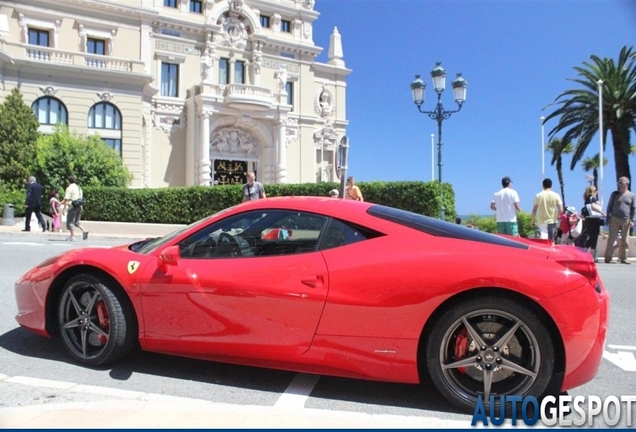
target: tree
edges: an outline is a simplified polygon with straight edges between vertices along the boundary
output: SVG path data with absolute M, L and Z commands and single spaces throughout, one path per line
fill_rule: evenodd
M 133 177 L 129 170 L 123 164 L 121 158 L 116 151 L 108 147 L 97 135 L 89 136 L 83 136 L 70 132 L 65 125 L 57 125 L 53 134 L 41 136 L 37 143 L 37 156 L 35 161 L 34 174 L 47 192 L 53 188 L 63 191 L 67 184 L 66 178 L 70 175 L 74 176 L 82 187 L 127 187 Z
M 39 134 L 38 130 L 39 124 L 31 108 L 26 105 L 17 86 L 6 97 L 0 108 L 0 183 L 4 184 L 7 189 L 13 190 L 24 189 L 25 181 L 31 174 L 31 170 L 36 154 L 35 150 Z
M 602 94 L 603 132 L 603 142 L 606 143 L 607 132 L 611 130 L 615 166 L 617 179 L 622 176 L 631 177 L 628 157 L 630 152 L 630 135 L 632 131 L 636 132 L 636 59 L 631 48 L 623 47 L 616 62 L 612 59 L 590 56 L 591 62 L 584 62 L 582 67 L 574 67 L 580 77 L 569 80 L 579 84 L 582 88 L 568 90 L 559 95 L 551 105 L 560 105 L 557 109 L 546 117 L 546 121 L 559 116 L 558 124 L 549 133 L 550 137 L 565 130 L 564 141 L 577 141 L 571 163 L 571 170 L 581 160 L 594 135 L 599 131 L 599 106 L 598 81 L 602 79 Z
M 587 172 L 592 171 L 593 173 L 593 184 L 598 191 L 598 171 L 597 171 L 600 166 L 599 159 L 600 161 L 600 153 L 598 153 L 593 157 L 588 157 L 584 159 L 582 164 L 583 170 Z M 607 165 L 608 161 L 606 158 L 603 158 L 603 166 Z
M 552 156 L 551 165 L 556 165 L 557 174 L 561 190 L 562 199 L 564 204 L 566 203 L 564 190 L 564 186 L 562 164 L 562 155 L 571 153 L 574 149 L 571 142 L 558 138 L 552 138 L 546 146 L 546 150 L 551 152 Z

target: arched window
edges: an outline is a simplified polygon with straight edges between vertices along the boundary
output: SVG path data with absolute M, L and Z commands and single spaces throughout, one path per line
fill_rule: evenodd
M 56 125 L 58 122 L 68 126 L 68 112 L 66 106 L 58 99 L 47 95 L 36 100 L 32 105 L 33 111 L 37 118 L 40 125 Z
M 101 102 L 94 105 L 90 110 L 88 116 L 88 129 L 100 129 L 96 132 L 109 147 L 115 149 L 121 157 L 122 151 L 122 133 L 121 135 L 122 123 L 121 114 L 116 106 L 108 102 Z

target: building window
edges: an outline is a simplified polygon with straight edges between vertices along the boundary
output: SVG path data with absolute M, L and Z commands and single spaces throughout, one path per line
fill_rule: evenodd
M 292 110 L 293 109 L 294 89 L 293 83 L 291 82 L 287 82 L 286 84 L 287 100 L 287 104 L 292 106 Z
M 104 55 L 106 54 L 106 44 L 104 40 L 100 39 L 91 38 L 87 38 L 86 47 L 86 52 L 91 54 Z
M 291 22 L 287 20 L 281 20 L 281 31 L 290 33 L 291 31 Z
M 260 15 L 260 23 L 263 28 L 270 28 L 270 16 Z
M 121 136 L 122 124 L 121 114 L 117 107 L 108 102 L 101 102 L 96 104 L 90 109 L 88 117 L 88 125 L 89 129 L 102 129 L 99 133 L 101 139 L 105 142 L 108 147 L 115 149 L 121 157 L 122 151 L 122 140 Z
M 55 125 L 59 123 L 66 125 L 68 125 L 68 116 L 67 109 L 61 101 L 55 98 L 46 96 L 48 97 L 42 97 L 36 100 L 32 105 L 32 109 L 37 118 L 40 125 Z
M 49 47 L 49 30 L 44 30 L 29 28 L 28 31 L 28 43 L 31 45 L 35 45 L 40 46 Z
M 102 139 L 102 140 L 108 147 L 113 149 L 121 156 L 122 152 L 121 145 L 122 141 L 121 139 L 103 138 Z
M 178 1 L 180 0 L 163 0 L 163 5 L 166 7 L 177 8 L 178 6 Z
M 220 58 L 219 61 L 219 84 L 221 85 L 225 85 L 229 83 L 229 60 L 226 58 Z
M 177 64 L 168 63 L 162 62 L 161 77 L 161 95 L 163 96 L 178 97 L 179 67 Z
M 103 129 L 108 129 L 121 130 L 121 115 L 117 107 L 110 103 L 106 102 L 101 102 L 94 105 L 89 111 L 88 124 L 88 128 Z
M 243 61 L 236 61 L 235 64 L 234 83 L 239 84 L 245 84 L 245 62 Z
M 198 13 L 202 13 L 202 1 L 200 0 L 190 0 L 189 8 L 190 12 Z

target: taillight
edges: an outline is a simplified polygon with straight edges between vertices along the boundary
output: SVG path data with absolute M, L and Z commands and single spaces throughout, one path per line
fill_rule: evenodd
M 576 273 L 586 278 L 591 285 L 596 288 L 597 284 L 598 274 L 595 262 L 579 261 L 571 261 L 567 260 L 565 261 L 556 261 L 561 265 L 565 267 L 568 271 Z

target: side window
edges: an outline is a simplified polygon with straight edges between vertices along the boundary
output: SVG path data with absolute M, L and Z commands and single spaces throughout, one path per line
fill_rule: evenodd
M 261 210 L 243 213 L 229 217 L 202 229 L 184 240 L 180 244 L 180 253 L 182 259 L 195 258 L 229 258 L 286 255 L 317 251 L 319 238 L 327 223 L 326 217 L 309 213 L 283 210 Z
M 328 226 L 322 239 L 321 240 L 320 249 L 323 250 L 343 246 L 365 240 L 376 236 L 369 233 L 365 233 L 360 229 L 356 228 L 337 219 L 333 219 Z

